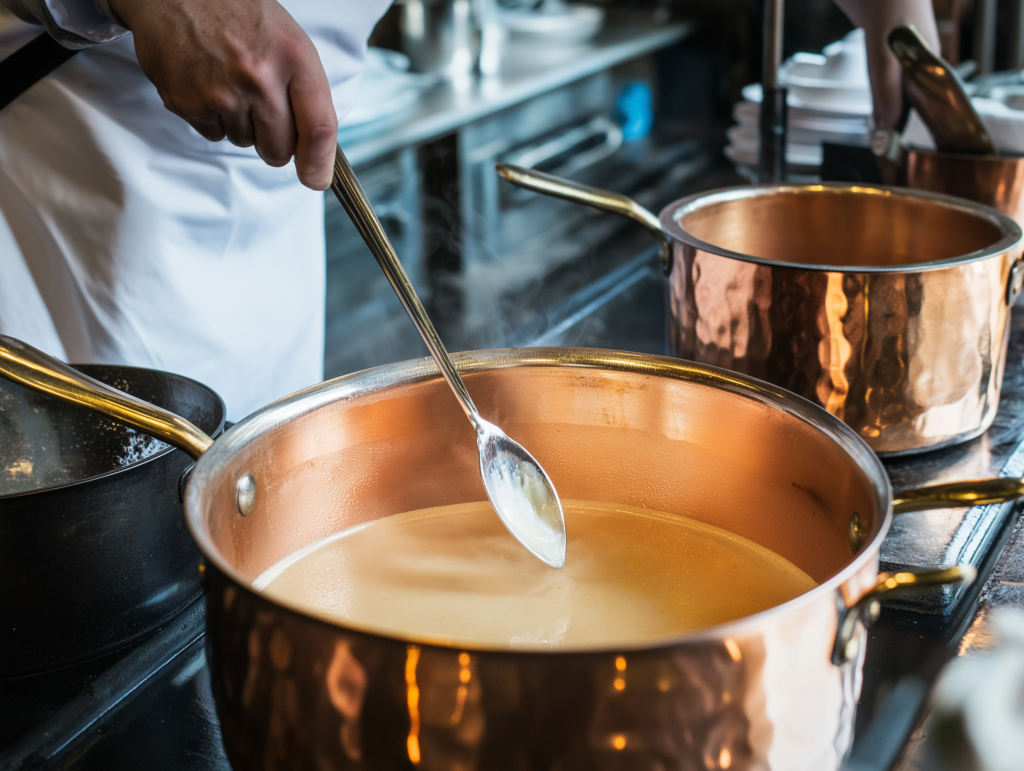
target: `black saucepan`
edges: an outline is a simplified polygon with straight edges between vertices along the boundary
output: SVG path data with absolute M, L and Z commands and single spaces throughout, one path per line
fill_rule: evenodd
M 121 647 L 159 627 L 197 597 L 201 590 L 198 579 L 199 554 L 186 528 L 181 503 L 182 479 L 193 462 L 186 454 L 109 418 L 0 379 L 0 678 L 18 676 L 75 663 Z M 190 379 L 159 371 L 120 366 L 90 365 L 76 368 L 89 376 L 183 416 L 214 436 L 223 430 L 225 408 L 216 392 Z

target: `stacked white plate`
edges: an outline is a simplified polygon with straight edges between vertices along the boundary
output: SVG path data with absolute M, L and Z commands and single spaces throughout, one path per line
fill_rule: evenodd
M 792 174 L 814 176 L 820 171 L 823 142 L 870 146 L 872 103 L 867 69 L 863 30 L 858 29 L 824 49 L 823 55 L 798 53 L 784 63 L 779 72 L 779 83 L 788 89 L 787 163 Z M 759 121 L 762 92 L 760 84 L 750 84 L 742 90 L 744 100 L 735 104 L 733 116 L 738 124 L 728 129 L 729 144 L 724 152 L 744 174 L 751 176 L 758 163 L 759 145 Z

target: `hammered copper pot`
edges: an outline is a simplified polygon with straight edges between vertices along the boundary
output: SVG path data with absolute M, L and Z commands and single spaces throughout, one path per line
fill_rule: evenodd
M 997 410 L 1008 340 L 1010 309 L 1023 281 L 1021 230 L 1008 216 L 979 204 L 933 193 L 896 188 L 835 185 L 764 185 L 721 189 L 688 197 L 667 205 L 658 218 L 626 197 L 561 180 L 539 172 L 501 165 L 498 173 L 522 187 L 633 217 L 662 239 L 668 282 L 670 354 L 761 378 L 808 398 L 844 421 L 878 453 L 892 455 L 924 451 L 962 442 L 981 434 L 991 423 Z
M 482 413 L 532 449 L 565 498 L 616 502 L 686 515 L 747 537 L 789 559 L 820 583 L 815 589 L 783 605 L 731 623 L 638 647 L 561 650 L 483 649 L 379 634 L 319 619 L 260 594 L 252 581 L 282 558 L 330 534 L 389 515 L 434 506 L 484 500 L 473 433 L 435 366 L 426 359 L 391 365 L 315 386 L 262 409 L 213 442 L 182 420 L 91 383 L 24 346 L 10 347 L 0 338 L 0 373 L 19 382 L 119 417 L 199 456 L 184 496 L 188 527 L 204 555 L 207 598 L 207 653 L 225 749 L 236 771 L 288 769 L 510 769 L 584 771 L 607 769 L 836 769 L 850 744 L 863 660 L 864 626 L 877 612 L 877 598 L 916 586 L 970 579 L 970 569 L 878 576 L 879 549 L 895 510 L 889 483 L 877 457 L 846 425 L 808 401 L 746 376 L 676 359 L 587 349 L 527 349 L 464 353 L 453 357 Z M 1022 495 L 1023 479 L 996 479 L 900 493 L 895 507 L 904 510 L 1004 500 Z M 572 560 L 572 518 L 568 518 L 568 560 Z

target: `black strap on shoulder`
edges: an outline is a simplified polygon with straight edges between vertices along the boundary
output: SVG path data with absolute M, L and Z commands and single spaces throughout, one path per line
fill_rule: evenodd
M 65 48 L 45 32 L 0 62 L 0 111 L 6 107 L 29 88 L 77 53 L 77 50 Z

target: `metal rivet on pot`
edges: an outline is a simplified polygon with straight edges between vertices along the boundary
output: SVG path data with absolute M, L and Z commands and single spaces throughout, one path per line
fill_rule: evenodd
M 666 276 L 671 273 L 673 260 L 673 253 L 670 245 L 666 240 L 661 246 L 659 256 L 663 272 Z
M 238 511 L 244 516 L 249 514 L 253 510 L 256 501 L 257 493 L 255 480 L 251 474 L 246 474 L 238 480 L 236 487 L 237 494 L 236 499 Z
M 864 622 L 866 626 L 872 626 L 878 619 L 881 612 L 881 605 L 879 601 L 873 600 L 866 609 Z
M 858 512 L 854 512 L 849 520 L 847 536 L 850 549 L 852 554 L 857 554 L 863 544 L 865 538 L 865 534 L 862 519 Z
M 1013 306 L 1024 287 L 1024 260 L 1018 259 L 1013 265 L 1011 269 L 1007 286 L 1006 299 L 1007 306 Z
M 844 650 L 845 660 L 850 662 L 858 656 L 860 645 L 858 638 L 853 638 L 847 642 Z

